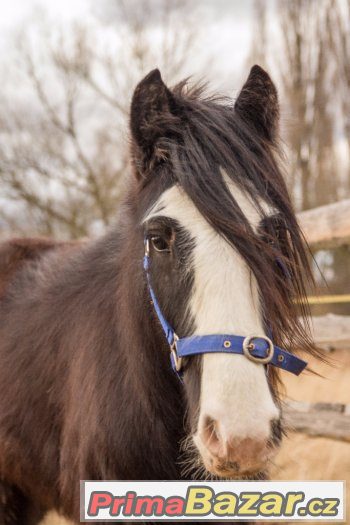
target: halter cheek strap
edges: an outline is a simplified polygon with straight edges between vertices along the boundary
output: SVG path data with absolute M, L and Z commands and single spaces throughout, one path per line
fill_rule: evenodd
M 143 261 L 143 266 L 146 274 L 148 286 L 149 291 L 154 309 L 161 325 L 167 340 L 170 346 L 174 345 L 175 337 L 175 333 L 174 331 L 163 315 L 155 294 L 151 285 L 150 278 L 149 270 L 150 264 L 149 252 L 148 241 L 145 241 L 146 250 Z
M 226 353 L 243 355 L 253 362 L 265 365 L 268 364 L 292 373 L 298 376 L 305 368 L 308 363 L 274 344 L 267 336 L 246 336 L 219 334 L 213 334 L 201 336 L 194 336 L 182 338 L 178 338 L 174 330 L 165 318 L 163 314 L 151 284 L 150 273 L 149 239 L 145 239 L 145 253 L 143 261 L 143 266 L 146 275 L 148 287 L 154 309 L 162 328 L 170 348 L 170 357 L 173 370 L 181 377 L 182 359 L 185 357 L 209 353 Z

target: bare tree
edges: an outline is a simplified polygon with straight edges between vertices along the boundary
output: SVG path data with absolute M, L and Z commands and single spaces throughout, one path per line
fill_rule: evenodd
M 294 193 L 299 208 L 304 209 L 335 200 L 338 196 L 341 183 L 339 172 L 336 168 L 337 160 L 335 143 L 336 139 L 336 110 L 337 102 L 334 96 L 334 86 L 332 81 L 333 67 L 331 56 L 331 40 L 327 21 L 332 6 L 328 0 L 317 1 L 313 0 L 282 0 L 279 4 L 279 17 L 281 28 L 281 36 L 284 54 L 279 66 L 284 93 L 284 106 L 287 110 L 287 119 L 289 123 L 286 129 L 286 140 L 289 150 L 292 169 L 289 181 L 291 189 Z
M 109 6 L 116 8 L 102 31 L 97 22 L 89 25 L 74 24 L 70 27 L 52 30 L 44 19 L 34 36 L 21 34 L 17 46 L 20 68 L 17 81 L 21 83 L 23 96 L 14 101 L 12 89 L 0 102 L 0 198 L 3 203 L 0 209 L 0 219 L 5 228 L 17 231 L 32 232 L 78 238 L 109 224 L 115 214 L 123 181 L 123 175 L 128 169 L 128 156 L 127 119 L 131 93 L 137 81 L 151 68 L 159 66 L 168 81 L 173 82 L 186 73 L 188 50 L 195 45 L 198 34 L 189 22 L 190 6 L 188 0 L 176 0 L 170 4 L 162 0 L 144 0 L 137 2 L 137 9 L 133 0 L 114 2 L 109 1 Z M 16 81 L 14 74 L 9 83 Z M 187 24 L 182 23 L 186 14 Z
M 347 144 L 347 151 L 348 159 L 350 159 L 350 0 L 330 0 L 330 6 L 327 18 L 327 28 L 330 38 L 332 57 L 335 64 L 334 73 L 334 84 L 336 91 L 339 95 L 341 102 L 341 115 L 337 115 L 338 120 L 340 120 L 344 137 Z M 350 161 L 343 181 L 344 195 L 350 195 Z
M 286 105 L 290 112 L 289 117 L 293 114 L 293 124 L 287 131 L 287 140 L 290 147 L 293 165 L 289 184 L 294 189 L 299 183 L 301 196 L 301 209 L 309 208 L 309 190 L 308 186 L 310 169 L 310 143 L 312 126 L 308 110 L 308 98 L 310 91 L 310 82 L 313 75 L 310 70 L 310 53 L 312 48 L 310 31 L 305 26 L 310 20 L 314 6 L 306 0 L 299 0 L 288 2 L 284 0 L 280 6 L 280 18 L 285 54 L 285 64 L 281 71 Z
M 268 69 L 269 56 L 268 47 L 268 34 L 267 30 L 268 18 L 268 9 L 267 0 L 254 0 L 253 6 L 252 27 L 252 34 L 253 36 L 250 51 L 248 57 L 248 66 L 251 66 L 258 63 L 262 68 Z

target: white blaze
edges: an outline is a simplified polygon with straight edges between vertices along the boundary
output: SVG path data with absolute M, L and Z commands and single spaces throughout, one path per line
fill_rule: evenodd
M 214 230 L 198 211 L 192 202 L 179 186 L 173 186 L 163 194 L 148 215 L 147 219 L 159 215 L 167 216 L 177 220 L 190 234 L 196 241 L 193 255 L 194 283 L 193 295 L 190 300 L 190 310 L 195 322 L 194 335 L 220 334 L 253 335 L 258 336 L 264 334 L 257 281 L 240 254 L 219 235 Z M 263 366 L 248 360 L 244 355 L 215 354 L 203 354 L 203 366 L 201 386 L 200 411 L 199 421 L 208 416 L 218 422 L 222 437 L 229 439 L 246 437 L 264 439 L 269 437 L 271 420 L 278 417 L 278 411 L 272 399 Z M 259 213 L 249 199 L 236 185 L 226 179 L 229 188 L 236 201 L 253 228 L 257 228 L 260 218 Z

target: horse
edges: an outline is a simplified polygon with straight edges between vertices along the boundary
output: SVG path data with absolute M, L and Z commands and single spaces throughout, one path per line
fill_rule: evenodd
M 0 253 L 13 269 L 0 268 L 5 277 L 0 302 L 0 517 L 5 525 L 36 525 L 47 510 L 54 509 L 67 518 L 79 523 L 80 479 L 111 480 L 265 479 L 283 434 L 278 367 L 288 354 L 281 350 L 273 367 L 271 359 L 277 344 L 287 349 L 290 363 L 297 348 L 314 354 L 316 350 L 300 315 L 306 315 L 305 287 L 311 275 L 307 248 L 297 222 L 283 176 L 278 136 L 279 106 L 276 88 L 266 71 L 254 66 L 234 103 L 228 98 L 205 94 L 203 87 L 182 82 L 169 89 L 158 70 L 153 70 L 138 85 L 133 94 L 130 113 L 130 174 L 116 223 L 99 239 L 69 245 L 46 241 L 26 252 L 25 240 L 19 249 L 8 243 Z M 220 351 L 194 352 L 180 356 L 176 342 L 211 337 L 207 334 L 229 334 Z M 267 341 L 268 360 L 254 354 L 254 339 Z M 244 352 L 231 353 L 231 342 L 242 336 Z M 164 335 L 164 328 L 171 326 L 171 340 Z
M 61 241 L 43 237 L 33 238 L 23 238 L 14 238 L 4 241 L 0 245 L 0 296 L 5 293 L 6 286 L 11 283 L 13 276 L 29 261 L 37 261 L 45 254 L 57 249 L 67 249 L 79 245 L 82 241 Z

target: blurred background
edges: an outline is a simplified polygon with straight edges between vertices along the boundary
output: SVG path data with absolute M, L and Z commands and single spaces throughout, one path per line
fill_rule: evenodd
M 282 137 L 285 145 L 287 181 L 297 210 L 304 210 L 350 197 L 350 0 L 201 0 L 74 0 L 11 0 L 1 0 L 0 34 L 0 236 L 38 234 L 66 238 L 98 235 L 114 219 L 128 169 L 128 111 L 133 87 L 151 68 L 159 67 L 166 82 L 172 84 L 187 76 L 208 81 L 210 88 L 235 97 L 253 63 L 258 63 L 269 71 L 278 86 L 282 109 Z M 316 261 L 328 283 L 315 271 L 320 293 L 350 293 L 348 270 L 350 263 L 350 246 L 341 246 L 330 251 L 320 250 L 315 253 Z M 350 313 L 350 303 L 313 306 L 316 313 Z
M 269 71 L 278 88 L 281 104 L 281 130 L 285 153 L 286 178 L 297 212 L 341 201 L 342 208 L 335 207 L 329 229 L 341 219 L 350 224 L 350 192 L 350 0 L 123 0 L 10 0 L 0 0 L 0 237 L 42 235 L 65 239 L 98 236 L 114 219 L 129 169 L 128 158 L 128 114 L 131 96 L 136 83 L 154 67 L 158 67 L 169 86 L 189 75 L 194 81 L 206 79 L 211 89 L 235 98 L 253 63 L 257 63 Z M 350 246 L 343 241 L 331 246 L 313 244 L 317 293 L 348 296 L 348 302 L 328 302 L 311 306 L 328 351 L 339 340 L 332 355 L 334 368 L 313 362 L 314 369 L 324 377 L 305 374 L 302 378 L 286 377 L 287 399 L 304 404 L 306 417 L 296 424 L 300 431 L 286 440 L 272 473 L 275 479 L 348 479 L 350 470 L 350 316 L 350 277 Z M 312 216 L 311 225 L 322 227 L 323 208 Z M 56 517 L 49 516 L 45 525 L 54 525 Z M 316 413 L 314 426 L 312 412 L 316 408 L 322 411 Z

